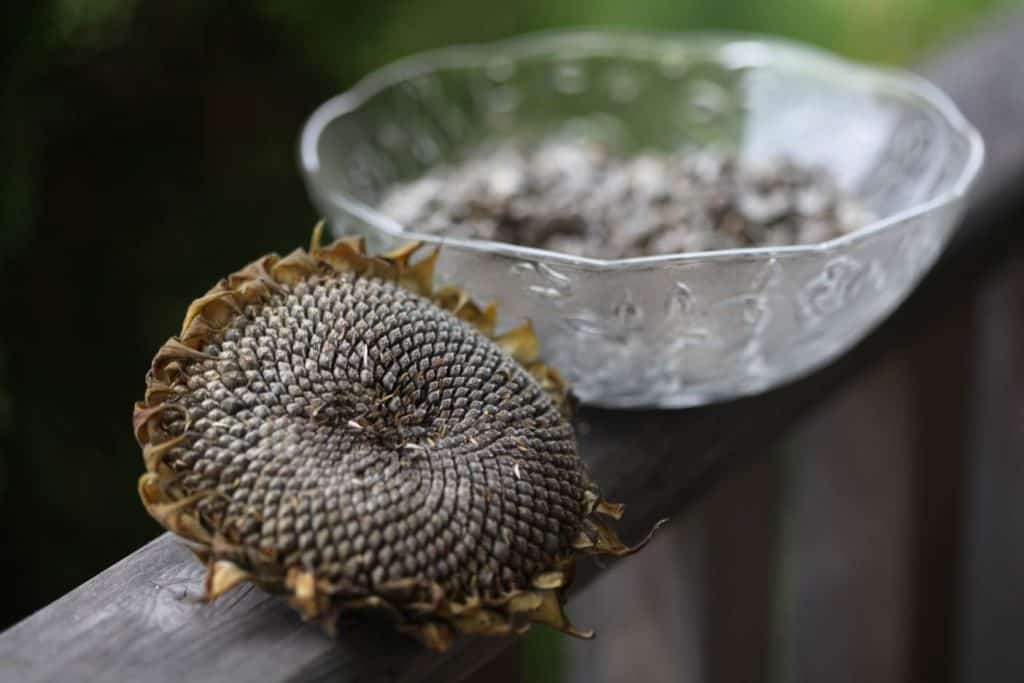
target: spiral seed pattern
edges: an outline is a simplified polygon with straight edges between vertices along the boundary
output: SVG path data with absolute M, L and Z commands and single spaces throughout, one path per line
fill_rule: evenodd
M 453 599 L 470 595 L 497 596 L 528 585 L 532 578 L 572 552 L 571 540 L 582 525 L 585 490 L 591 486 L 578 456 L 572 427 L 529 373 L 481 333 L 425 299 L 386 281 L 334 272 L 282 287 L 262 303 L 247 305 L 218 339 L 200 350 L 209 357 L 186 366 L 184 391 L 169 400 L 184 410 L 168 411 L 167 432 L 185 436 L 166 458 L 186 493 L 211 492 L 197 506 L 205 521 L 237 545 L 256 549 L 286 566 L 299 566 L 355 593 L 372 594 L 381 584 L 410 578 L 439 584 Z

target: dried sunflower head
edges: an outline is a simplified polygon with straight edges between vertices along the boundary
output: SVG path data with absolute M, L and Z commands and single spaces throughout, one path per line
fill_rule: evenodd
M 480 308 L 458 289 L 433 290 L 434 253 L 412 264 L 415 243 L 381 257 L 368 256 L 360 240 L 344 239 L 322 248 L 317 228 L 310 250 L 263 257 L 223 280 L 189 306 L 180 333 L 158 350 L 146 379 L 146 398 L 135 406 L 134 427 L 148 471 L 139 480 L 139 493 L 148 512 L 167 529 L 185 538 L 207 568 L 206 593 L 210 600 L 244 580 L 287 594 L 295 607 L 333 632 L 341 612 L 372 607 L 392 612 L 399 627 L 435 649 L 445 649 L 455 632 L 505 635 L 535 621 L 580 637 L 561 609 L 577 553 L 620 555 L 630 552 L 602 520 L 621 516 L 622 507 L 604 502 L 580 459 L 568 413 L 566 387 L 557 373 L 536 360 L 537 344 L 529 325 L 494 337 L 495 307 Z

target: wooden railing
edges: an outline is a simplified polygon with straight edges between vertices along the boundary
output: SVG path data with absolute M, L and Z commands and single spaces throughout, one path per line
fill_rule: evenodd
M 633 412 L 585 409 L 582 416 L 592 427 L 582 439 L 582 451 L 609 498 L 629 503 L 622 531 L 626 538 L 639 538 L 660 516 L 680 517 L 689 504 L 753 459 L 762 457 L 808 410 L 872 370 L 886 352 L 921 342 L 950 311 L 973 300 L 980 283 L 1024 243 L 1024 231 L 1014 223 L 1024 207 L 1024 38 L 1024 11 L 1002 16 L 921 66 L 923 72 L 950 94 L 985 137 L 989 157 L 962 228 L 940 262 L 914 294 L 888 321 L 839 361 L 801 381 L 758 397 L 689 410 Z M 107 681 L 330 680 L 454 681 L 466 677 L 515 644 L 511 639 L 464 638 L 444 656 L 427 653 L 410 641 L 378 627 L 356 626 L 335 642 L 301 620 L 278 599 L 250 587 L 240 588 L 213 604 L 200 603 L 202 567 L 172 536 L 164 535 L 0 635 L 0 679 L 14 681 L 99 680 Z M 950 496 L 957 497 L 957 475 L 966 465 L 956 455 L 937 461 L 916 504 L 917 544 L 908 555 L 928 557 L 935 565 L 914 575 L 924 579 L 916 585 L 913 648 L 909 666 L 914 680 L 950 680 L 957 665 L 949 651 L 957 613 L 947 568 L 960 563 L 961 547 L 935 531 L 947 523 Z M 1001 557 L 1000 577 L 1024 576 L 1024 552 Z M 584 590 L 594 572 L 583 572 L 573 590 Z M 943 377 L 935 376 L 931 391 L 942 392 Z M 1024 511 L 1020 503 L 1005 513 Z

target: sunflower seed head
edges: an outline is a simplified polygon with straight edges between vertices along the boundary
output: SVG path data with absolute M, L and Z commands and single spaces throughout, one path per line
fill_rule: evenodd
M 139 480 L 139 493 L 149 513 L 165 527 L 189 540 L 208 569 L 207 594 L 211 599 L 246 580 L 289 594 L 292 605 L 334 632 L 338 614 L 353 609 L 386 609 L 401 629 L 434 649 L 446 648 L 454 633 L 508 634 L 531 622 L 547 624 L 568 634 L 589 637 L 571 626 L 561 607 L 577 553 L 620 556 L 632 553 L 601 518 L 618 519 L 622 508 L 602 500 L 578 456 L 564 384 L 557 372 L 536 360 L 537 343 L 529 324 L 493 338 L 495 308 L 480 308 L 458 289 L 433 290 L 432 271 L 436 253 L 411 266 L 412 244 L 382 257 L 367 257 L 359 241 L 344 240 L 320 249 L 317 231 L 310 254 L 298 249 L 284 258 L 268 255 L 226 278 L 188 308 L 181 334 L 160 348 L 148 373 L 146 399 L 136 405 L 132 423 L 148 470 Z
M 169 432 L 189 434 L 166 458 L 186 492 L 217 491 L 197 505 L 200 512 L 242 543 L 362 592 L 372 592 L 379 584 L 412 577 L 438 582 L 451 595 L 465 597 L 473 587 L 490 596 L 521 586 L 565 553 L 581 520 L 584 480 L 571 427 L 529 374 L 480 333 L 433 305 L 393 284 L 346 274 L 288 285 L 263 304 L 246 306 L 217 343 L 202 349 L 210 357 L 187 367 L 186 390 L 175 402 L 183 408 L 167 425 Z

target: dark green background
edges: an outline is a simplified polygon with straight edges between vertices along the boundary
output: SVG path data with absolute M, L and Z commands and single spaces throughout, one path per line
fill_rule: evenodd
M 0 591 L 0 627 L 10 624 L 84 581 L 158 533 L 136 499 L 135 482 L 143 468 L 128 420 L 153 351 L 175 330 L 189 301 L 224 274 L 266 250 L 285 251 L 306 240 L 315 218 L 296 171 L 295 144 L 300 125 L 314 107 L 371 69 L 397 57 L 429 47 L 501 37 L 554 26 L 610 24 L 672 29 L 727 28 L 777 33 L 817 43 L 858 58 L 895 63 L 908 61 L 998 3 L 993 0 L 798 0 L 726 3 L 709 0 L 529 0 L 504 4 L 465 0 L 374 2 L 159 2 L 62 0 L 5 4 L 0 59 L 0 302 L 0 549 L 9 578 Z

